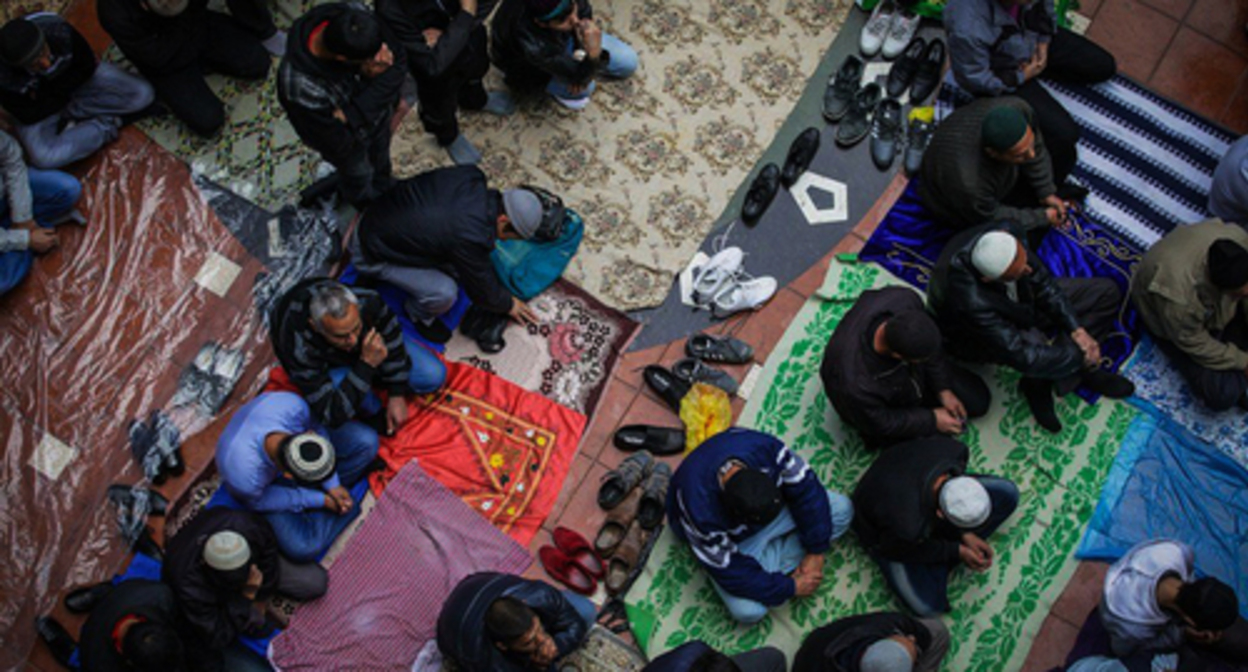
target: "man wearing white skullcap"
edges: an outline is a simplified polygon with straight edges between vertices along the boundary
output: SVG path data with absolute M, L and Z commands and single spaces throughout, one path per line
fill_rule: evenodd
M 967 445 L 951 438 L 939 435 L 900 443 L 881 453 L 860 480 L 852 497 L 856 512 L 853 524 L 858 539 L 880 566 L 890 587 L 918 617 L 931 617 L 950 610 L 946 589 L 950 572 L 961 564 L 973 571 L 985 571 L 992 565 L 994 554 L 986 540 L 1015 510 L 1019 496 L 1017 486 L 1002 477 L 966 473 L 969 457 Z
M 1050 433 L 1062 430 L 1054 405 L 1054 394 L 1066 395 L 1082 384 L 1093 392 L 1113 398 L 1124 398 L 1134 393 L 1133 383 L 1104 366 L 1100 342 L 1113 331 L 1115 321 L 1123 305 L 1121 288 L 1109 277 L 1077 278 L 1054 277 L 1042 261 L 1028 250 L 1008 223 L 984 225 L 965 231 L 949 241 L 935 267 L 928 290 L 928 300 L 951 355 L 965 360 L 1004 365 L 1023 373 L 1020 389 L 1038 423 Z

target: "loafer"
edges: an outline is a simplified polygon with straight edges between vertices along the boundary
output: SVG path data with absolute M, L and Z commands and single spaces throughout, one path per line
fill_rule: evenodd
M 36 619 L 36 630 L 39 637 L 48 647 L 56 661 L 67 668 L 76 669 L 70 662 L 77 647 L 76 642 L 63 625 L 51 617 L 44 616 Z
M 601 580 L 605 574 L 605 568 L 590 543 L 580 534 L 569 528 L 560 526 L 554 529 L 552 535 L 556 548 L 562 551 L 575 563 L 579 565 L 594 579 Z
M 136 496 L 132 487 L 124 484 L 114 484 L 109 486 L 107 493 L 108 500 L 123 510 L 130 510 L 134 508 Z M 165 516 L 168 510 L 168 500 L 158 492 L 148 489 L 142 489 L 146 494 L 149 508 L 148 515 L 157 516 Z
M 689 383 L 681 379 L 664 367 L 656 365 L 648 365 L 643 371 L 643 378 L 647 385 L 675 412 L 679 414 L 681 401 L 691 388 Z
M 821 136 L 819 129 L 811 126 L 805 130 L 794 140 L 789 149 L 780 177 L 782 185 L 790 188 L 808 168 L 819 148 Z
M 544 546 L 539 549 L 539 559 L 543 567 L 550 576 L 575 592 L 587 596 L 593 595 L 597 589 L 597 582 L 581 565 L 577 563 L 563 551 L 554 546 Z
M 896 155 L 898 146 L 902 140 L 904 123 L 901 104 L 893 98 L 884 98 L 878 104 L 874 113 L 870 133 L 871 137 L 870 146 L 872 159 L 878 169 L 887 171 L 892 165 Z
M 682 453 L 685 448 L 686 435 L 683 429 L 643 425 L 629 425 L 617 429 L 613 436 L 613 443 L 617 449 L 626 452 L 645 450 L 656 456 L 674 455 Z
M 904 155 L 904 172 L 909 176 L 917 175 L 921 169 L 923 157 L 934 132 L 934 126 L 926 122 L 912 120 L 909 124 L 907 136 L 907 143 Z
M 890 29 L 881 49 L 882 56 L 886 59 L 891 60 L 897 57 L 905 51 L 917 32 L 922 19 L 919 15 L 902 9 L 897 12 L 892 22 Z
M 891 0 L 881 0 L 874 10 L 861 30 L 859 47 L 862 54 L 869 58 L 880 52 L 886 40 L 899 13 L 897 5 Z
M 1124 399 L 1134 394 L 1135 386 L 1130 380 L 1118 374 L 1102 369 L 1097 369 L 1092 371 L 1084 372 L 1081 377 L 1081 382 L 1094 392 L 1112 399 Z
M 65 606 L 72 614 L 84 614 L 89 612 L 106 596 L 111 593 L 114 587 L 112 583 L 107 581 L 88 586 L 80 587 L 70 592 L 64 599 Z
M 910 92 L 910 104 L 916 106 L 921 105 L 935 90 L 941 78 L 946 56 L 946 46 L 944 41 L 940 39 L 933 39 L 926 47 L 914 78 Z
M 741 364 L 748 363 L 752 359 L 754 352 L 750 345 L 739 339 L 729 336 L 716 336 L 700 333 L 687 338 L 685 347 L 686 353 L 690 356 L 706 362 L 729 364 Z
M 860 86 L 865 65 L 861 59 L 854 55 L 848 55 L 832 79 L 830 79 L 824 95 L 822 114 L 827 121 L 834 123 L 839 121 L 847 112 Z
M 843 147 L 851 147 L 867 137 L 871 129 L 871 116 L 881 97 L 881 89 L 876 83 L 870 83 L 863 87 L 856 95 L 853 103 L 837 130 L 835 138 L 837 144 Z
M 910 41 L 898 59 L 889 70 L 885 88 L 886 94 L 890 97 L 899 99 L 912 85 L 927 45 L 926 41 L 922 38 L 916 37 Z
M 686 358 L 676 362 L 672 368 L 672 373 L 690 384 L 702 382 L 713 385 L 723 390 L 730 395 L 735 394 L 739 385 L 730 375 L 723 371 L 705 364 L 694 358 Z
M 741 216 L 743 222 L 748 225 L 756 223 L 765 212 L 777 193 L 779 187 L 781 171 L 775 163 L 767 163 L 753 181 L 747 193 L 742 207 Z

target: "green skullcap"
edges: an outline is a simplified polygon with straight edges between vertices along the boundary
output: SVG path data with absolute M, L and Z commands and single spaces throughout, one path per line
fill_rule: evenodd
M 1022 140 L 1028 130 L 1028 124 L 1022 113 L 1016 108 L 1006 105 L 1001 105 L 991 110 L 984 118 L 981 129 L 981 139 L 984 146 L 997 151 L 1006 151 L 1012 148 Z

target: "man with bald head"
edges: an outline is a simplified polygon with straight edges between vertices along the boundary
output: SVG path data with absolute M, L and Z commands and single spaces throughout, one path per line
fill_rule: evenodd
M 1112 398 L 1128 397 L 1135 391 L 1132 382 L 1102 367 L 1100 342 L 1109 335 L 1122 304 L 1121 290 L 1108 278 L 1055 278 L 1038 257 L 1031 253 L 1008 225 L 991 224 L 971 229 L 954 237 L 946 246 L 933 273 L 927 297 L 951 354 L 961 359 L 1008 366 L 1024 374 L 1019 386 L 1038 423 L 1053 434 L 1062 429 L 1054 407 L 1053 394 L 1066 395 L 1081 383 L 1096 392 Z

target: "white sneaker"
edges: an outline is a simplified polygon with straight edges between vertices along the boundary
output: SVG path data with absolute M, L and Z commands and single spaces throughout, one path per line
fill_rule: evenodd
M 869 58 L 879 53 L 892 28 L 893 23 L 899 12 L 893 0 L 881 0 L 864 26 L 860 35 L 860 50 L 863 55 Z
M 904 10 L 898 11 L 882 48 L 882 54 L 885 59 L 894 59 L 904 51 L 916 34 L 921 22 L 921 16 Z
M 738 247 L 728 247 L 721 250 L 711 257 L 703 266 L 694 269 L 692 297 L 694 302 L 704 306 L 713 302 L 715 298 L 726 285 L 730 283 L 741 270 L 744 257 L 744 252 Z
M 756 309 L 768 301 L 777 292 L 778 284 L 774 277 L 765 276 L 747 280 L 735 279 L 720 291 L 715 297 L 712 303 L 712 314 L 717 318 L 721 319 L 738 312 Z

